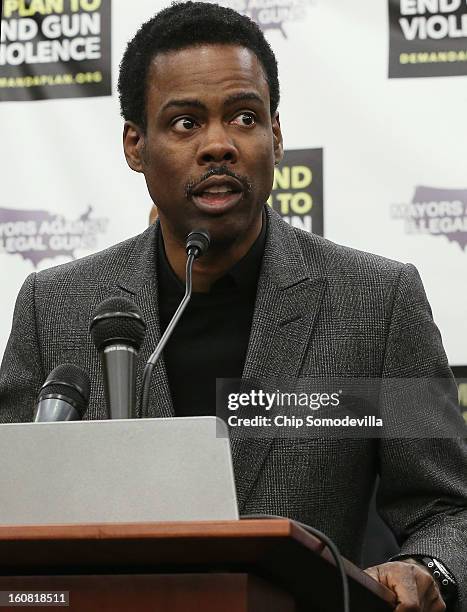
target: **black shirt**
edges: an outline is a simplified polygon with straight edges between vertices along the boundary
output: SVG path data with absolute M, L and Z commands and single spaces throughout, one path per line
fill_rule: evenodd
M 247 351 L 254 308 L 258 280 L 264 248 L 266 232 L 266 219 L 263 215 L 263 226 L 260 234 L 246 255 L 230 269 L 228 273 L 213 284 L 209 293 L 194 293 L 187 307 L 166 346 L 163 354 L 175 415 L 182 416 L 216 415 L 216 378 L 241 378 Z M 158 248 L 159 310 L 162 333 L 166 329 L 184 294 L 185 287 L 172 270 L 166 256 L 161 232 L 159 232 Z

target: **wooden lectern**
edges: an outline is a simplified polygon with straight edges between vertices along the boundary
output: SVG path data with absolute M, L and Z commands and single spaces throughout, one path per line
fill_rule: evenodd
M 310 612 L 340 612 L 342 608 L 341 580 L 331 555 L 319 540 L 287 519 L 240 521 L 32 526 L 0 526 L 0 591 L 69 591 L 69 610 L 87 612 Z M 388 612 L 394 609 L 395 596 L 349 562 L 344 561 L 349 583 L 352 612 Z M 47 605 L 40 610 L 58 610 Z

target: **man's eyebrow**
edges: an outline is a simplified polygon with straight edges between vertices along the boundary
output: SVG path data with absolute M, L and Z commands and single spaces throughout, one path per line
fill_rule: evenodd
M 189 106 L 199 108 L 205 111 L 207 107 L 200 100 L 194 99 L 173 99 L 165 103 L 161 109 L 161 113 L 171 107 L 185 107 Z
M 194 107 L 203 110 L 207 110 L 206 104 L 197 99 L 172 99 L 165 103 L 161 109 L 161 113 L 172 107 L 178 108 L 185 107 Z M 256 92 L 238 92 L 240 93 L 233 94 L 227 97 L 224 101 L 224 106 L 227 106 L 239 101 L 257 101 L 263 103 L 263 99 Z
M 261 96 L 254 92 L 238 92 L 240 93 L 233 94 L 227 97 L 223 104 L 226 106 L 233 103 L 239 101 L 257 101 L 263 103 Z

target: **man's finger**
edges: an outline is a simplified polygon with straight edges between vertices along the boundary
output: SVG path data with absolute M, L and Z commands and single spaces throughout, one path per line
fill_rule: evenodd
M 397 606 L 394 612 L 424 612 L 421 607 L 417 584 L 413 576 L 412 568 L 408 567 L 404 568 L 404 572 L 397 571 L 397 568 L 388 564 L 382 564 L 384 565 L 367 568 L 365 572 L 382 584 L 393 591 L 397 597 Z
M 398 605 L 396 608 L 395 612 L 425 612 L 423 605 L 423 598 L 419 590 L 417 582 L 415 578 L 415 568 L 409 567 L 408 571 L 391 573 L 389 571 L 387 575 L 389 587 L 396 593 L 398 600 Z

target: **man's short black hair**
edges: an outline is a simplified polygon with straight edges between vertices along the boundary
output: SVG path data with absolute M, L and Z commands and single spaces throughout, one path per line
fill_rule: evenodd
M 271 116 L 276 112 L 279 102 L 279 87 L 277 62 L 273 52 L 259 27 L 247 17 L 229 8 L 205 2 L 190 2 L 175 3 L 161 11 L 148 21 L 142 25 L 134 37 L 128 44 L 121 62 L 118 84 L 121 112 L 124 119 L 133 121 L 143 129 L 146 129 L 146 77 L 151 60 L 159 53 L 175 50 L 180 50 L 204 44 L 218 44 L 239 45 L 250 49 L 257 57 L 264 69 L 269 88 Z

